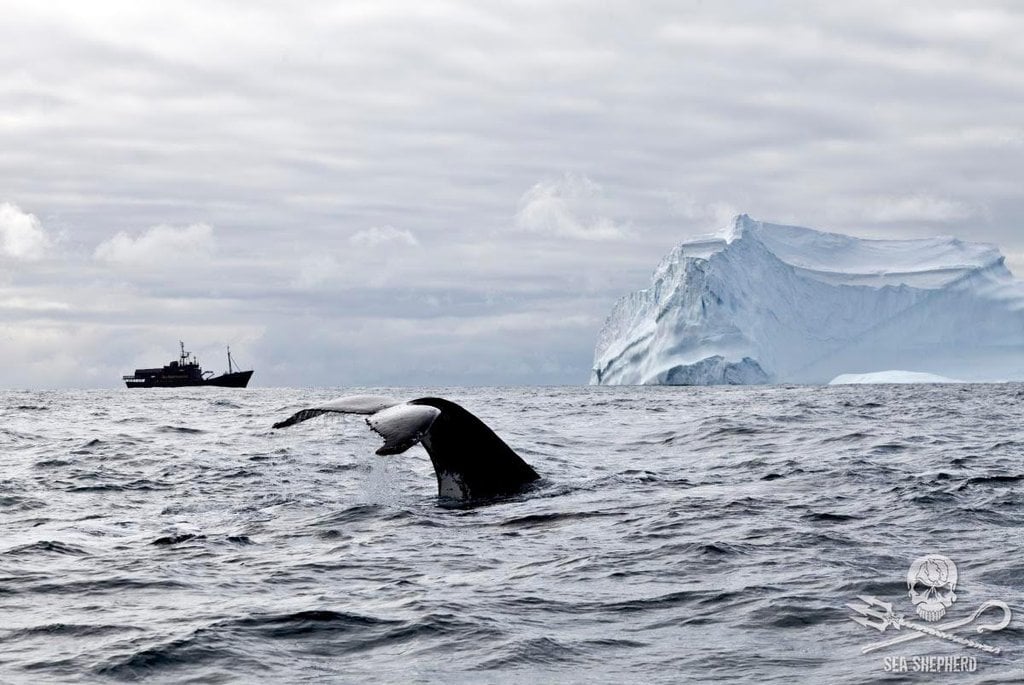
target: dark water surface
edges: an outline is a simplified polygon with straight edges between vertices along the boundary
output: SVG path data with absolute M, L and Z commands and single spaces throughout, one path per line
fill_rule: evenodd
M 432 469 L 421 447 L 388 459 L 372 455 L 379 442 L 358 417 L 321 418 L 278 432 L 269 426 L 300 407 L 345 391 L 200 389 L 0 393 L 0 682 L 709 682 L 1015 682 L 1024 676 L 1024 385 L 753 388 L 489 388 L 385 392 L 402 398 L 439 393 L 475 411 L 546 477 L 535 491 L 507 501 L 470 509 L 439 508 Z M 855 625 L 846 604 L 871 594 L 916 620 L 905 581 L 912 560 L 926 553 L 946 554 L 958 565 L 957 599 L 946 618 L 964 618 L 987 600 L 1007 601 L 1016 615 L 1003 631 L 979 635 L 968 625 L 955 633 L 1003 650 L 999 656 L 931 636 L 864 655 L 860 647 L 901 634 Z M 913 656 L 974 657 L 974 672 L 915 674 Z M 883 670 L 903 656 L 908 673 Z

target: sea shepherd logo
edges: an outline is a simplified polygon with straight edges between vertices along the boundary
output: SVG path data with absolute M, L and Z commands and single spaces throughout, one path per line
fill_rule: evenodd
M 1011 610 L 1005 602 L 994 600 L 986 601 L 968 616 L 940 623 L 957 600 L 958 571 L 953 561 L 942 555 L 930 554 L 913 561 L 907 575 L 908 595 L 919 620 L 912 620 L 894 611 L 893 604 L 871 596 L 859 596 L 860 604 L 851 603 L 846 605 L 859 615 L 850 618 L 861 625 L 884 633 L 891 628 L 901 635 L 866 646 L 861 650 L 864 654 L 927 637 L 953 642 L 964 647 L 1000 655 L 1001 649 L 955 633 L 959 629 L 971 626 L 984 614 L 994 609 L 1001 612 L 1001 619 L 995 623 L 983 623 L 973 627 L 976 635 L 998 631 L 1008 627 L 1012 617 Z M 940 656 L 886 657 L 883 661 L 883 670 L 898 672 L 974 672 L 977 668 L 977 657 L 968 654 L 963 656 Z M 987 621 L 996 616 L 990 615 Z

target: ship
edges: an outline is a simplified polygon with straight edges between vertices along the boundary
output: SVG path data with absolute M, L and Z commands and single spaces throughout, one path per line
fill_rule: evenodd
M 136 369 L 134 374 L 121 377 L 129 388 L 149 388 L 160 387 L 164 388 L 202 386 L 210 386 L 236 388 L 246 388 L 254 370 L 235 370 L 229 346 L 227 349 L 228 371 L 218 376 L 211 371 L 204 372 L 200 366 L 197 358 L 185 350 L 184 343 L 180 341 L 180 358 L 160 368 Z

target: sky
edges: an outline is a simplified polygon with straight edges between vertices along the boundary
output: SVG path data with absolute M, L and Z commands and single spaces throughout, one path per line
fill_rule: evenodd
M 617 298 L 646 284 L 659 259 L 680 241 L 724 226 L 734 214 L 868 237 L 954 236 L 998 244 L 1015 273 L 1024 272 L 1024 9 L 1016 2 L 860 1 L 856 3 L 632 1 L 302 2 L 0 2 L 0 367 L 0 388 L 117 388 L 122 374 L 175 359 L 180 339 L 210 371 L 225 370 L 224 345 L 254 374 L 252 386 L 337 386 L 578 384 L 587 382 L 598 331 Z

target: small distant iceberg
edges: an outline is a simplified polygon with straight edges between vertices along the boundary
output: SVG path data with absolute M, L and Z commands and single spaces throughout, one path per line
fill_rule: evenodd
M 878 384 L 926 384 L 963 383 L 963 381 L 929 373 L 895 370 L 885 371 L 861 374 L 842 374 L 830 381 L 829 385 Z

